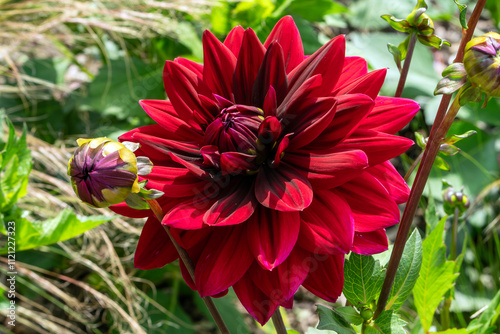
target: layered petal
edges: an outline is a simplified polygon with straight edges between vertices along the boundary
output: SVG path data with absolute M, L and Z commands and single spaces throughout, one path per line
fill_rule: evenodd
M 325 259 L 321 258 L 312 260 L 316 262 L 312 265 L 308 276 L 303 283 L 303 286 L 317 296 L 334 304 L 342 292 L 344 280 L 344 254 L 340 255 L 333 255 L 329 256 Z
M 384 229 L 379 229 L 374 231 L 368 232 L 356 232 L 354 237 L 354 241 L 352 249 L 353 252 L 363 255 L 371 255 L 380 253 L 388 249 L 388 242 L 386 234 Z
M 263 45 L 267 48 L 274 42 L 278 42 L 283 50 L 286 67 L 286 73 L 289 73 L 304 60 L 304 50 L 299 32 L 291 16 L 286 16 L 281 19 L 277 23 Z

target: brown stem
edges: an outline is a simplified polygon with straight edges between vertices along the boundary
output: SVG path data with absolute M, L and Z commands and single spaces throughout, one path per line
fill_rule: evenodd
M 272 319 L 273 323 L 276 330 L 277 334 L 287 334 L 287 331 L 283 321 L 282 317 L 280 313 L 280 308 L 278 305 L 278 307 L 274 313 L 273 312 Z
M 396 273 L 409 233 L 413 219 L 435 158 L 439 150 L 440 144 L 449 129 L 459 109 L 458 99 L 456 99 L 448 112 L 446 110 L 451 99 L 451 95 L 444 95 L 441 101 L 436 117 L 422 161 L 410 193 L 400 225 L 393 250 L 389 262 L 386 275 L 379 298 L 374 318 L 377 318 L 382 312 L 386 306 Z M 466 43 L 471 39 L 476 25 L 480 15 L 486 3 L 486 0 L 479 0 L 468 22 L 469 29 L 463 32 L 462 40 L 456 57 L 455 62 L 462 62 Z M 457 96 L 462 92 L 460 91 Z
M 399 82 L 396 90 L 395 97 L 401 97 L 405 84 L 409 70 L 410 65 L 413 53 L 416 43 L 417 37 L 415 33 L 411 33 L 410 39 L 408 47 L 407 53 L 400 76 Z
M 415 160 L 408 171 L 404 177 L 404 181 L 407 182 L 414 170 L 420 162 L 423 156 L 423 151 Z
M 194 265 L 188 254 L 185 249 L 180 246 L 172 236 L 169 230 L 169 227 L 162 225 L 178 253 L 180 258 L 183 262 L 191 277 L 194 282 L 195 280 L 195 274 Z M 226 326 L 211 297 L 207 296 L 202 298 L 205 304 L 208 309 L 221 333 L 225 334 L 230 333 Z M 163 219 L 164 214 L 161 207 L 158 202 L 154 199 L 147 201 L 151 209 L 160 223 Z

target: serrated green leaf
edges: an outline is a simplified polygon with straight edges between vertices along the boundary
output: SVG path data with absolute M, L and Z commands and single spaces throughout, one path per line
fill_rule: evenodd
M 453 285 L 458 275 L 454 273 L 455 262 L 446 260 L 446 249 L 443 242 L 443 235 L 445 222 L 447 217 L 444 217 L 430 234 L 423 242 L 423 255 L 421 267 L 417 281 L 413 289 L 415 306 L 419 315 L 424 332 L 428 332 L 436 309 L 442 300 L 444 295 Z
M 399 315 L 392 310 L 382 312 L 375 322 L 366 327 L 364 334 L 406 334 L 404 327 L 407 323 L 401 319 Z
M 354 305 L 358 305 L 358 303 L 367 304 L 372 302 L 377 297 L 384 279 L 385 269 L 380 267 L 380 263 L 371 256 L 367 256 L 351 253 L 349 259 L 345 261 L 344 274 L 344 285 L 343 292 L 347 299 Z
M 468 29 L 466 15 L 467 9 L 467 5 L 461 4 L 457 1 L 459 0 L 454 0 L 455 4 L 458 6 L 460 13 L 460 23 L 463 29 Z
M 333 310 L 337 313 L 338 313 L 344 317 L 348 322 L 353 324 L 356 325 L 360 325 L 363 323 L 363 319 L 356 309 L 355 309 L 351 306 L 347 306 L 345 307 L 338 307 Z
M 445 160 L 438 156 L 438 157 L 435 158 L 435 162 L 434 160 L 433 166 L 438 168 L 442 170 L 448 171 L 450 170 L 450 166 L 449 165 Z
M 418 277 L 422 261 L 422 242 L 419 231 L 415 229 L 406 243 L 400 263 L 397 270 L 395 279 L 391 290 L 389 299 L 386 308 L 387 310 L 391 309 L 395 310 L 399 309 L 409 296 Z
M 319 316 L 319 323 L 317 328 L 323 330 L 333 330 L 340 334 L 355 334 L 356 332 L 349 323 L 343 316 L 331 309 L 327 307 L 320 305 L 316 305 Z

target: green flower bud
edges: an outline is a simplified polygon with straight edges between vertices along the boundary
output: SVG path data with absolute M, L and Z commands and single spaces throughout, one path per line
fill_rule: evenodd
M 372 319 L 373 317 L 374 313 L 370 308 L 366 307 L 360 313 L 360 314 L 363 319 L 363 320 L 368 321 Z
M 442 195 L 444 200 L 444 211 L 448 214 L 454 214 L 455 208 L 459 208 L 459 216 L 469 208 L 470 204 L 468 197 L 464 195 L 462 191 L 455 191 L 453 187 L 449 187 L 444 190 Z
M 106 207 L 123 202 L 131 193 L 138 193 L 141 191 L 138 180 L 138 168 L 137 159 L 133 152 L 124 145 L 104 137 L 92 139 L 78 139 L 77 142 L 79 146 L 75 151 L 74 155 L 70 160 L 68 164 L 68 174 L 71 178 L 71 183 L 76 194 L 82 201 L 94 207 Z
M 472 85 L 478 87 L 489 96 L 500 97 L 500 58 L 499 54 L 500 50 L 500 34 L 494 32 L 490 32 L 482 36 L 473 39 L 467 43 L 463 62 L 468 78 Z

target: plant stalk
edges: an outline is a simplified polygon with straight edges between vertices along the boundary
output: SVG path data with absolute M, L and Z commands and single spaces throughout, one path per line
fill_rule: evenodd
M 282 318 L 280 311 L 280 307 L 278 305 L 278 307 L 274 313 L 273 312 L 272 319 L 273 323 L 276 330 L 277 334 L 287 334 L 287 331 Z
M 164 228 L 170 239 L 177 251 L 181 260 L 184 264 L 190 275 L 193 281 L 195 281 L 195 272 L 194 265 L 188 254 L 185 249 L 180 246 L 172 236 L 169 230 L 169 226 L 162 225 Z M 208 296 L 202 297 L 205 304 L 213 318 L 219 330 L 223 334 L 228 334 L 230 333 L 215 305 L 212 298 Z M 158 202 L 154 199 L 147 201 L 151 209 L 160 223 L 163 219 L 164 214 L 161 207 Z
M 386 306 L 396 273 L 406 242 L 417 207 L 435 158 L 439 150 L 440 145 L 460 107 L 457 96 L 448 113 L 446 113 L 451 97 L 450 95 L 444 95 L 441 101 L 431 132 L 428 143 L 423 156 L 422 161 L 413 185 L 410 194 L 400 225 L 394 246 L 388 266 L 385 278 L 379 298 L 374 316 L 375 319 L 380 315 Z M 462 62 L 466 44 L 471 38 L 481 13 L 486 3 L 486 0 L 479 0 L 474 9 L 468 23 L 469 29 L 462 29 L 462 39 L 454 62 Z M 461 89 L 457 95 L 460 97 Z
M 408 182 L 408 180 L 415 169 L 420 162 L 423 156 L 423 152 L 419 154 L 419 155 L 415 160 L 406 174 L 405 173 L 404 180 L 406 182 Z
M 399 82 L 396 90 L 395 97 L 401 97 L 405 84 L 409 70 L 410 65 L 413 53 L 416 43 L 417 37 L 415 33 L 411 33 L 410 39 L 406 56 L 400 76 Z

